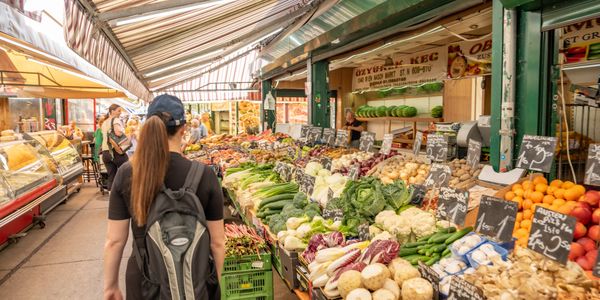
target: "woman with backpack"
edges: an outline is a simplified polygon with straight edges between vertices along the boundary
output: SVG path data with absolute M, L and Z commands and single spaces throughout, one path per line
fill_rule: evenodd
M 119 268 L 124 248 L 128 239 L 130 220 L 133 237 L 133 251 L 127 265 L 126 276 L 126 294 L 128 299 L 220 299 L 218 279 L 223 265 L 224 255 L 223 195 L 216 174 L 209 168 L 198 162 L 191 161 L 182 156 L 180 148 L 185 131 L 185 113 L 182 102 L 174 96 L 160 94 L 148 107 L 148 117 L 141 130 L 136 151 L 131 160 L 118 170 L 110 196 L 107 235 L 104 254 L 104 299 L 123 299 L 118 283 Z
M 113 104 L 109 107 L 106 119 L 102 126 L 102 144 L 101 148 L 102 152 L 102 159 L 108 173 L 107 186 L 107 190 L 110 191 L 117 171 L 124 163 L 128 161 L 128 156 L 119 144 L 122 143 L 127 142 L 128 139 L 125 133 L 123 124 L 120 118 L 123 109 L 117 104 Z

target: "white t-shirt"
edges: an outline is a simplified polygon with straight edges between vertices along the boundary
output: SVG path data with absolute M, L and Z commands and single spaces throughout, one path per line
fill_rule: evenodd
M 113 118 L 111 117 L 104 121 L 102 125 L 102 133 L 103 137 L 102 146 L 102 151 L 106 151 L 110 150 L 108 146 L 108 140 L 107 135 L 111 127 L 111 122 Z M 113 125 L 115 129 L 120 131 L 124 134 L 123 126 L 122 122 L 120 118 L 116 118 Z

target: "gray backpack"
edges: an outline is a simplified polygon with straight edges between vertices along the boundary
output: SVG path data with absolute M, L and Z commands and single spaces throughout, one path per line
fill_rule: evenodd
M 196 191 L 204 170 L 204 166 L 197 162 L 193 161 L 183 186 L 180 190 L 174 191 L 163 187 L 152 203 L 143 235 L 135 236 L 134 253 L 138 266 L 143 274 L 142 287 L 143 299 L 220 299 L 220 294 L 216 270 L 210 247 L 210 239 L 204 211 L 197 196 Z

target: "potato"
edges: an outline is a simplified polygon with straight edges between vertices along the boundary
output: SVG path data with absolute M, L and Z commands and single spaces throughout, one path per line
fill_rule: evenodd
M 471 178 L 471 175 L 469 174 L 465 174 L 459 177 L 461 178 L 458 178 L 462 181 L 467 180 Z

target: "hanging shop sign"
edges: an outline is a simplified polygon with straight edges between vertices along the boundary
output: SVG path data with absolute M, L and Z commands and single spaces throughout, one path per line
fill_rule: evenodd
M 566 63 L 580 63 L 600 59 L 600 18 L 597 18 L 569 25 L 562 28 L 563 33 L 562 38 L 562 50 L 566 57 Z
M 492 40 L 491 38 L 485 40 L 470 42 L 461 42 L 448 45 L 447 62 L 447 68 L 448 78 L 459 78 L 471 76 L 479 76 L 492 73 L 491 72 Z
M 375 63 L 355 68 L 353 76 L 353 91 L 396 87 L 410 85 L 415 85 L 439 81 L 445 78 L 446 74 L 446 69 L 447 51 L 445 47 L 439 47 L 430 50 L 416 53 L 412 55 L 391 55 L 395 66 L 384 66 L 384 62 L 378 61 Z

